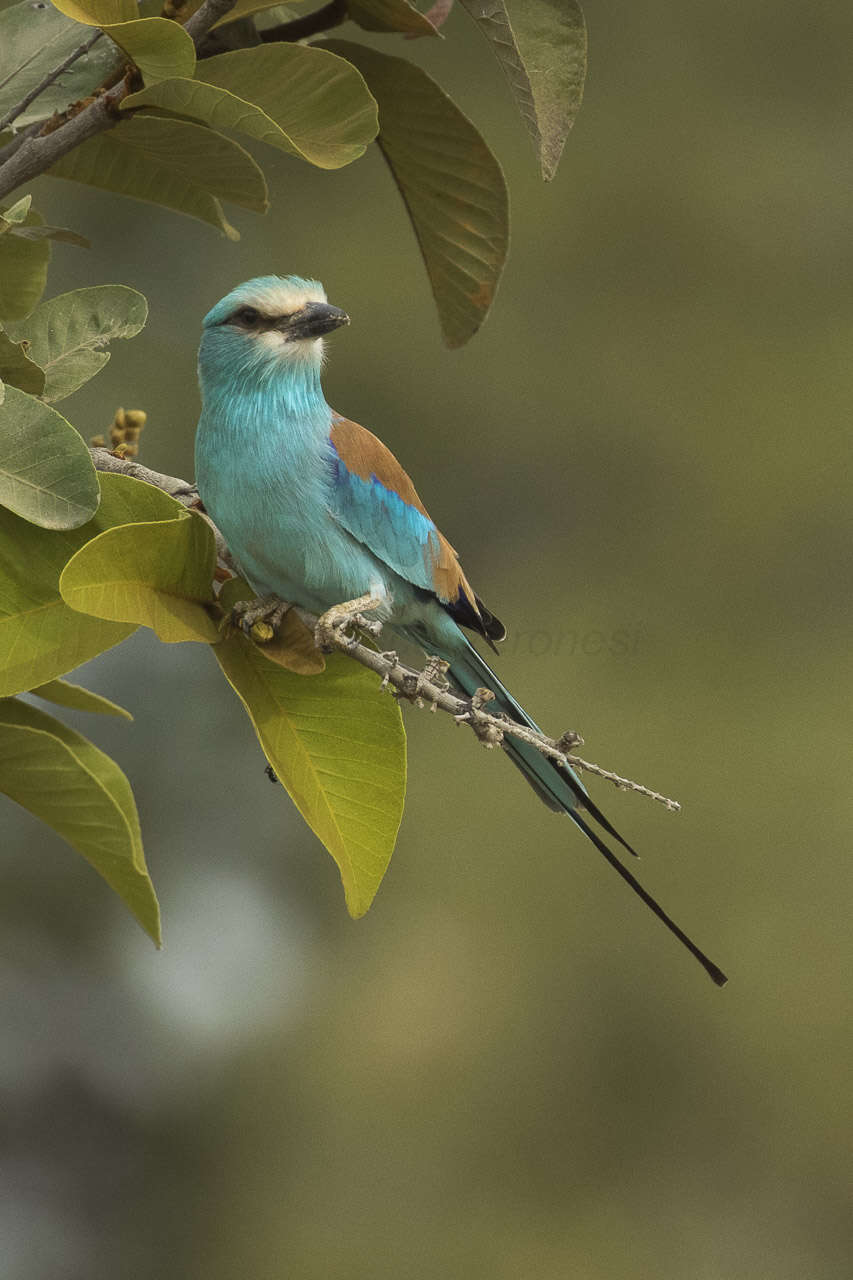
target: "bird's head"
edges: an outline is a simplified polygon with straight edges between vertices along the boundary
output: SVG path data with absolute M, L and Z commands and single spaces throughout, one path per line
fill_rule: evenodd
M 199 364 L 203 380 L 214 373 L 227 376 L 254 375 L 261 379 L 287 371 L 307 373 L 320 371 L 323 357 L 323 336 L 350 321 L 345 312 L 327 302 L 325 291 L 318 282 L 291 276 L 267 276 L 253 279 L 238 286 L 217 303 L 204 318 Z

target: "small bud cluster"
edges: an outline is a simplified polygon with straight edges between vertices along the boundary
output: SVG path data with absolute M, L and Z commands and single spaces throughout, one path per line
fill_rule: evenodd
M 147 421 L 147 414 L 141 410 L 127 410 L 119 407 L 110 428 L 110 446 L 113 453 L 120 458 L 137 457 L 139 450 L 138 442 L 140 434 Z M 106 442 L 103 435 L 91 437 L 91 444 L 96 447 L 106 447 Z

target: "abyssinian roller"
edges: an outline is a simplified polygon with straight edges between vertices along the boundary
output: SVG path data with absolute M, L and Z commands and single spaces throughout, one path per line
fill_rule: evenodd
M 204 319 L 198 366 L 203 405 L 196 441 L 196 478 L 201 498 L 258 597 L 276 597 L 318 613 L 368 595 L 378 602 L 375 618 L 449 664 L 449 678 L 469 697 L 481 686 L 493 692 L 497 708 L 518 724 L 537 727 L 482 658 L 466 632 L 494 646 L 506 630 L 472 590 L 452 546 L 433 523 L 410 478 L 387 447 L 368 430 L 334 411 L 325 400 L 321 383 L 324 336 L 349 322 L 345 312 L 329 303 L 319 282 L 292 276 L 266 276 L 241 284 L 214 306 Z M 726 976 L 671 919 L 609 847 L 608 838 L 630 848 L 602 814 L 572 770 L 508 734 L 503 742 L 506 752 L 547 806 L 569 818 L 720 986 Z

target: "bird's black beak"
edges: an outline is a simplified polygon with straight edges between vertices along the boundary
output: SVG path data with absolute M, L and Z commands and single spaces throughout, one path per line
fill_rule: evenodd
M 306 304 L 302 309 L 288 317 L 277 325 L 290 339 L 311 339 L 323 336 L 342 326 L 350 323 L 349 316 L 342 310 L 328 303 L 312 302 Z

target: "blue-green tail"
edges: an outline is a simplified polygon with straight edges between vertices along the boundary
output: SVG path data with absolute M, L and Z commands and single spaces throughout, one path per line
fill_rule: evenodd
M 653 912 L 696 958 L 717 985 L 722 986 L 727 980 L 726 976 L 678 926 L 605 843 L 592 824 L 596 825 L 636 856 L 635 852 L 594 804 L 582 783 L 571 769 L 543 755 L 530 745 L 508 735 L 504 740 L 504 750 L 543 801 L 554 811 L 566 813 L 618 873 Z M 483 687 L 495 694 L 495 708 L 518 723 L 538 731 L 538 727 L 503 685 L 481 656 L 466 639 L 466 652 L 454 658 L 449 671 L 451 678 L 467 696 L 471 696 L 479 688 Z

